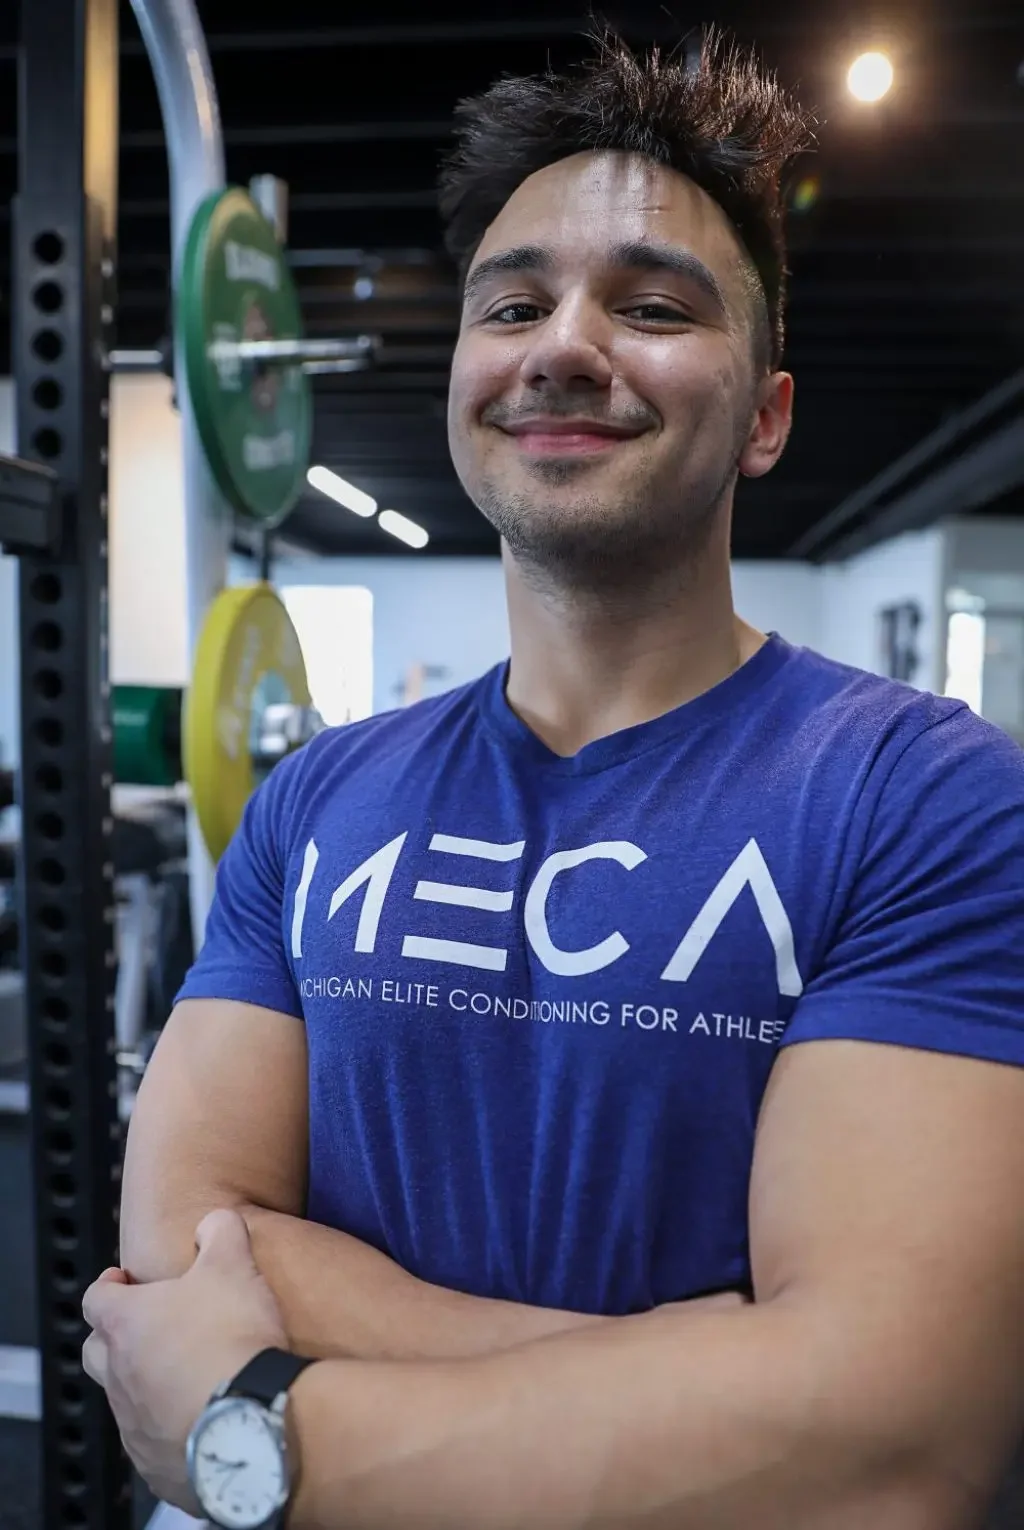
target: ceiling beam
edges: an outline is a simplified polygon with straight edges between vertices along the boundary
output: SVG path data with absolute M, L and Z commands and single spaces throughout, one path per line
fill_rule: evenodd
M 987 255 L 993 253 L 1024 254 L 1024 232 L 1017 233 L 981 235 L 951 227 L 943 236 L 881 235 L 877 232 L 866 232 L 862 238 L 842 238 L 812 235 L 806 244 L 801 244 L 791 251 L 795 258 L 829 255 L 859 255 L 866 261 L 876 262 L 881 258 L 896 254 L 944 255 L 953 252 Z M 799 225 L 791 220 L 789 227 L 789 238 L 795 244 L 800 234 Z
M 403 142 L 415 140 L 440 141 L 450 136 L 453 128 L 453 118 L 444 119 L 363 121 L 326 123 L 297 123 L 272 126 L 227 126 L 224 130 L 224 141 L 228 147 L 279 147 L 291 145 L 328 145 L 348 143 Z M 122 131 L 120 138 L 121 150 L 166 150 L 166 139 L 162 129 Z M 7 146 L 16 144 L 16 139 L 0 139 L 0 152 L 10 152 Z
M 991 502 L 1024 484 L 1024 418 L 1003 427 L 987 440 L 955 460 L 936 477 L 894 501 L 882 512 L 830 547 L 822 561 L 844 560 L 882 542 L 911 531 L 923 529 L 947 517 L 959 516 L 983 509 Z
M 992 272 L 983 278 L 956 280 L 933 280 L 923 273 L 908 274 L 904 281 L 889 278 L 848 280 L 842 278 L 826 279 L 798 275 L 790 279 L 788 308 L 790 313 L 820 306 L 831 308 L 855 304 L 894 304 L 898 305 L 940 303 L 956 305 L 997 302 L 1006 297 L 1016 298 L 1018 304 L 1024 306 L 1024 286 L 1020 273 L 1007 272 L 1002 275 Z
M 828 562 L 911 529 L 918 529 L 950 514 L 967 512 L 1024 482 L 1024 369 L 966 409 L 954 416 L 838 505 L 798 539 L 788 551 L 790 556 Z
M 290 194 L 289 201 L 289 213 L 330 212 L 356 212 L 379 209 L 388 210 L 435 210 L 437 205 L 437 190 L 428 189 L 341 192 L 304 192 Z M 169 215 L 169 201 L 165 198 L 146 199 L 122 199 L 119 205 L 119 216 L 126 218 L 162 217 Z

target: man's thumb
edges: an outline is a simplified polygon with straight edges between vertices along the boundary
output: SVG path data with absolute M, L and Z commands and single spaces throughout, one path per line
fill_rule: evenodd
M 196 1266 L 220 1265 L 240 1271 L 248 1268 L 255 1269 L 247 1225 L 241 1214 L 233 1210 L 221 1209 L 207 1214 L 197 1228 L 196 1241 L 198 1252 Z

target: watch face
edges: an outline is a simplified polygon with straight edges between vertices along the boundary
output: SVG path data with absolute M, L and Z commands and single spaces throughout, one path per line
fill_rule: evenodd
M 279 1439 L 265 1411 L 259 1405 L 244 1398 L 228 1398 L 212 1406 L 198 1428 L 192 1444 L 191 1479 L 205 1514 L 226 1530 L 257 1530 L 286 1502 L 288 1488 L 284 1456 Z

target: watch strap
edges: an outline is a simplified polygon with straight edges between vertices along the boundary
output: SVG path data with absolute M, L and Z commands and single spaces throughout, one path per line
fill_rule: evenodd
M 288 1390 L 302 1371 L 314 1363 L 312 1359 L 301 1357 L 280 1349 L 268 1348 L 258 1354 L 242 1368 L 226 1388 L 224 1396 L 248 1396 L 270 1408 L 279 1394 Z

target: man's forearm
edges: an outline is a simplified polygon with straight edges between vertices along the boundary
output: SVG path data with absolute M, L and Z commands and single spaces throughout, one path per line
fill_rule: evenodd
M 769 1304 L 728 1312 L 659 1312 L 472 1361 L 386 1365 L 332 1360 L 305 1371 L 294 1387 L 292 1416 L 300 1463 L 299 1489 L 290 1521 L 293 1530 L 387 1530 L 414 1521 L 420 1530 L 606 1530 L 732 1530 L 965 1530 L 980 1523 L 975 1495 L 944 1480 L 918 1434 L 884 1399 L 865 1396 L 856 1370 L 823 1366 L 797 1310 Z
M 354 1238 L 321 1225 L 254 1207 L 241 1207 L 249 1228 L 256 1262 L 277 1297 L 293 1349 L 316 1358 L 338 1357 L 399 1360 L 466 1358 L 486 1354 L 563 1332 L 613 1320 L 455 1293 L 412 1276 L 387 1256 Z

